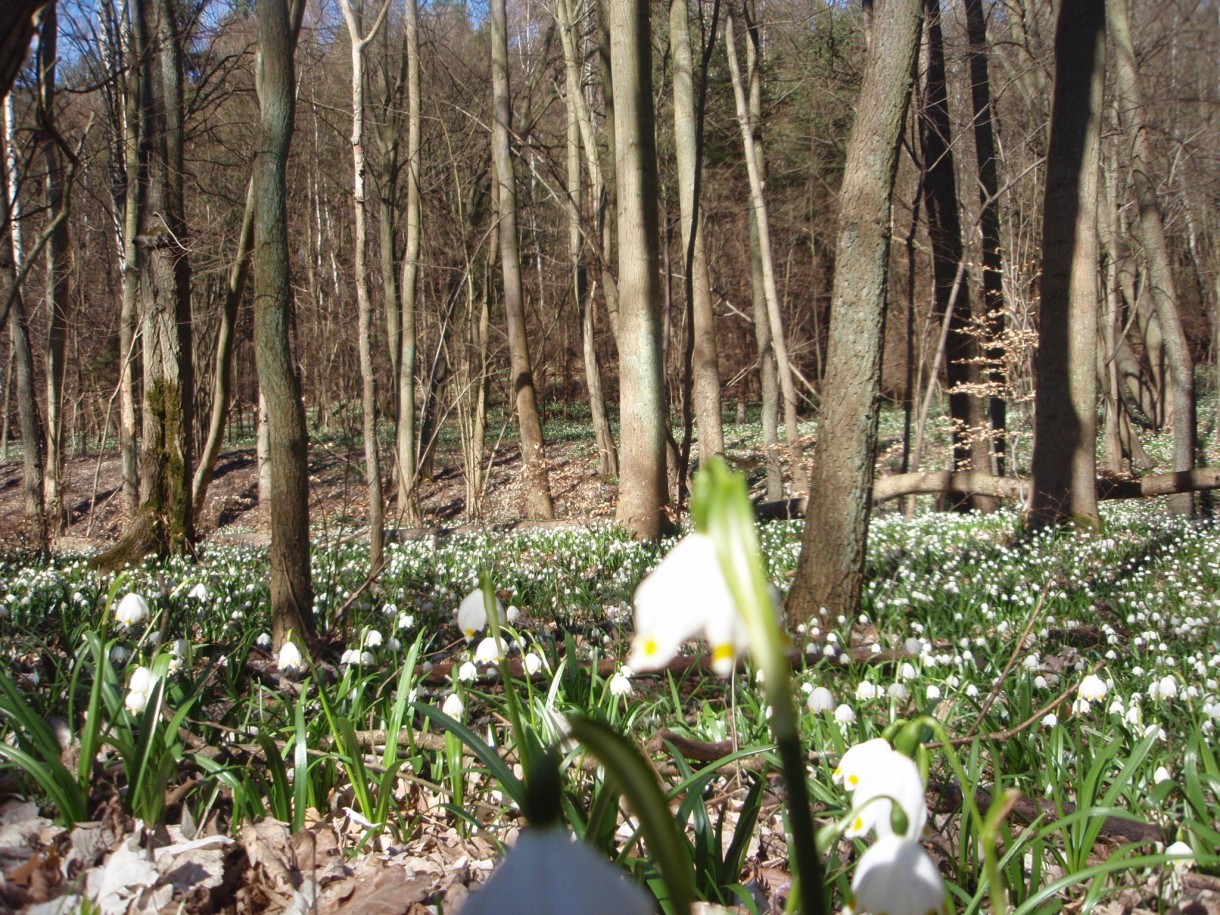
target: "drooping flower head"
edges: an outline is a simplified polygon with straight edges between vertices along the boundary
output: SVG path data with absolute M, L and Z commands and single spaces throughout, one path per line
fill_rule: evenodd
M 943 880 L 933 861 L 914 838 L 887 835 L 879 838 L 860 858 L 852 881 L 852 909 L 859 913 L 868 912 L 877 915 L 945 915 L 952 911 Z
M 1095 674 L 1089 674 L 1082 681 L 1078 690 L 1078 698 L 1091 702 L 1097 701 L 1103 699 L 1107 693 L 1108 689 L 1105 681 Z
M 127 627 L 133 626 L 147 618 L 149 614 L 149 608 L 147 603 L 141 595 L 131 592 L 121 599 L 115 611 L 115 620 L 120 624 Z
M 480 588 L 475 588 L 462 601 L 456 614 L 456 621 L 459 628 L 469 641 L 488 624 L 483 592 Z M 500 600 L 496 596 L 495 605 L 501 625 L 507 621 L 507 614 Z
M 285 641 L 281 647 L 277 657 L 277 666 L 282 671 L 297 670 L 303 665 L 303 659 L 299 649 L 290 641 Z
M 144 666 L 138 666 L 132 674 L 128 683 L 128 690 L 125 700 L 125 707 L 130 711 L 137 714 L 143 711 L 146 707 L 156 683 L 156 679 L 152 671 Z

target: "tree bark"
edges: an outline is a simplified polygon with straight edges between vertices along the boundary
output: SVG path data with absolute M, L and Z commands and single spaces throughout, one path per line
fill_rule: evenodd
M 1035 528 L 1071 523 L 1090 530 L 1101 527 L 1096 495 L 1096 351 L 1098 326 L 1097 279 L 1098 250 L 1097 221 L 1101 110 L 1105 63 L 1105 0 L 1078 0 L 1060 7 L 1055 43 L 1056 69 L 1045 188 L 1039 316 L 1039 345 L 1036 375 L 1034 449 L 1032 463 L 1033 489 L 1029 509 L 1029 524 Z
M 415 525 L 420 522 L 420 515 L 416 490 L 417 464 L 415 385 L 415 372 L 417 345 L 416 312 L 418 297 L 418 274 L 422 226 L 420 184 L 421 167 L 421 98 L 417 0 L 404 0 L 404 24 L 407 47 L 407 118 L 408 126 L 406 171 L 407 177 L 405 222 L 406 234 L 400 287 L 402 300 L 397 373 L 397 416 L 395 458 L 398 523 Z
M 924 168 L 923 194 L 933 261 L 935 316 L 948 319 L 944 356 L 953 442 L 954 469 L 990 470 L 991 450 L 986 399 L 982 391 L 978 341 L 971 331 L 973 316 L 968 284 L 958 278 L 964 257 L 948 97 L 940 0 L 925 0 L 925 34 L 927 53 L 923 107 L 919 121 L 919 136 Z M 977 493 L 965 500 L 951 500 L 956 507 L 995 510 L 995 501 Z
M 498 186 L 498 212 L 501 267 L 512 382 L 519 424 L 527 516 L 530 520 L 548 520 L 554 517 L 541 419 L 539 414 L 526 328 L 518 239 L 515 173 L 511 150 L 512 114 L 508 67 L 507 25 L 505 0 L 491 0 L 490 9 L 494 121 L 492 132 L 493 155 Z
M 64 490 L 63 405 L 66 362 L 65 353 L 69 304 L 69 228 L 67 219 L 59 218 L 48 239 L 45 251 L 46 291 L 45 300 L 48 318 L 48 332 L 44 359 L 45 367 L 46 399 L 44 498 L 51 533 L 62 533 L 68 521 Z M 38 68 L 37 131 L 45 168 L 45 197 L 48 219 L 57 220 L 66 204 L 64 190 L 64 169 L 55 120 L 56 77 L 58 61 L 57 4 L 50 4 L 43 11 L 40 22 L 37 61 Z
M 366 195 L 366 168 L 364 147 L 365 91 L 364 61 L 366 47 L 383 23 L 390 1 L 385 0 L 376 21 L 367 35 L 360 35 L 360 26 L 350 0 L 340 0 L 340 5 L 349 34 L 352 72 L 351 83 L 352 127 L 350 138 L 353 164 L 353 197 L 355 236 L 354 267 L 358 309 L 358 345 L 361 381 L 362 428 L 365 456 L 366 486 L 369 504 L 370 546 L 370 570 L 381 567 L 384 551 L 385 522 L 377 431 L 376 375 L 373 360 L 373 308 L 370 295 L 367 262 L 368 249 Z
M 702 217 L 699 210 L 702 148 L 701 112 L 696 109 L 688 0 L 669 0 L 670 49 L 673 71 L 674 132 L 687 310 L 692 344 L 690 372 L 692 401 L 699 440 L 700 461 L 724 453 L 718 352 Z
M 308 639 L 314 632 L 309 533 L 308 480 L 308 440 L 304 410 L 291 350 L 292 289 L 290 276 L 285 171 L 293 130 L 295 91 L 294 51 L 304 3 L 297 1 L 290 12 L 289 0 L 258 0 L 259 45 L 256 66 L 256 83 L 260 104 L 259 149 L 255 167 L 256 209 L 254 268 L 255 286 L 255 342 L 259 379 L 267 407 L 270 468 L 271 566 L 271 601 L 274 645 L 278 649 L 293 631 Z
M 657 206 L 657 168 L 654 132 L 655 125 L 651 77 L 651 33 L 647 0 L 609 0 L 617 201 L 619 312 L 621 468 L 616 517 L 635 538 L 657 539 L 667 526 L 666 411 L 660 332 L 662 293 L 659 274 L 660 246 Z
M 37 27 L 37 16 L 41 9 L 53 5 L 52 0 L 8 0 L 0 6 L 0 98 L 7 95 L 26 58 L 32 38 Z
M 1178 297 L 1159 204 L 1147 121 L 1131 34 L 1127 0 L 1109 0 L 1105 7 L 1114 48 L 1118 105 L 1131 148 L 1133 192 L 1138 212 L 1135 229 L 1148 263 L 1148 288 L 1164 339 L 1168 368 L 1173 419 L 1173 469 L 1180 472 L 1189 471 L 1195 464 L 1196 428 L 1193 362 L 1178 310 Z M 1170 510 L 1177 514 L 1193 514 L 1195 501 L 1188 492 L 1170 498 Z
M 861 599 L 871 490 L 876 458 L 876 427 L 879 408 L 880 374 L 887 299 L 887 278 L 891 230 L 891 198 L 903 122 L 908 107 L 920 32 L 922 0 L 885 0 L 877 5 L 868 49 L 858 111 L 849 142 L 842 189 L 826 377 L 823 384 L 822 410 L 814 456 L 808 514 L 794 586 L 788 601 L 789 618 L 803 621 L 821 613 L 854 615 Z

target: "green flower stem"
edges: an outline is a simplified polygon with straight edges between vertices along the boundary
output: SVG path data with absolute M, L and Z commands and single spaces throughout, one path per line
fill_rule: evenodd
M 709 534 L 713 537 L 722 568 L 744 620 L 751 653 L 763 676 L 766 697 L 771 709 L 770 725 L 776 742 L 788 796 L 787 810 L 801 910 L 806 915 L 825 915 L 824 872 L 816 846 L 804 750 L 801 743 L 787 655 L 787 639 L 781 629 L 763 565 L 752 511 L 742 476 L 730 473 L 722 462 L 709 462 L 705 472 L 710 485 L 700 494 Z
M 505 709 L 517 746 L 526 784 L 529 784 L 534 761 L 532 747 L 527 738 L 527 732 L 522 724 L 520 706 L 514 685 L 510 677 L 506 655 L 503 649 L 506 645 L 502 638 L 502 630 L 490 570 L 484 569 L 480 573 L 480 587 L 483 593 L 484 604 L 490 635 L 497 647 L 497 664 L 505 694 Z

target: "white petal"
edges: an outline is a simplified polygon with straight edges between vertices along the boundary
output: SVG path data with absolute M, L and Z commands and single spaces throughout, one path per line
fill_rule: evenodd
M 917 841 L 891 835 L 882 837 L 862 855 L 857 865 L 852 885 L 854 908 L 860 912 L 883 913 L 887 915 L 931 915 L 948 911 L 947 895 L 943 881 L 934 863 Z
M 657 910 L 653 900 L 621 871 L 586 844 L 574 841 L 562 828 L 523 831 L 520 839 L 483 888 L 472 894 L 462 911 L 464 915 L 592 915 L 599 912 L 620 915 L 651 915 Z
M 463 599 L 456 614 L 456 620 L 459 628 L 468 639 L 487 626 L 488 622 L 484 601 L 483 593 L 480 588 L 476 588 Z M 495 603 L 496 609 L 501 623 L 506 622 L 507 616 L 503 606 L 497 596 Z

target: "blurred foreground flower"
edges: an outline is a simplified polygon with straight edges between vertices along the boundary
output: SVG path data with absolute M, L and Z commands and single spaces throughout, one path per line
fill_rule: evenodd
M 676 656 L 683 642 L 702 633 L 711 647 L 713 671 L 725 677 L 734 669 L 737 653 L 746 647 L 746 629 L 722 569 L 712 537 L 701 533 L 692 533 L 679 542 L 664 559 L 641 583 L 635 593 L 635 634 L 627 664 L 637 671 L 661 668 Z
M 456 621 L 459 628 L 468 640 L 488 625 L 483 593 L 480 588 L 476 588 L 464 598 L 459 607 L 456 616 Z M 501 625 L 508 621 L 508 615 L 498 597 L 494 601 Z
M 651 898 L 613 865 L 584 843 L 575 840 L 562 828 L 526 829 L 482 889 L 472 894 L 461 915 L 595 915 L 602 912 L 620 915 L 652 915 L 657 909 Z
M 149 616 L 149 607 L 144 598 L 138 594 L 132 592 L 127 594 L 121 599 L 115 612 L 115 620 L 120 624 L 127 627 L 133 626 Z
M 879 838 L 860 858 L 852 882 L 852 910 L 857 913 L 870 912 L 876 915 L 935 915 L 951 912 L 945 885 L 934 862 L 914 838 L 890 835 Z

